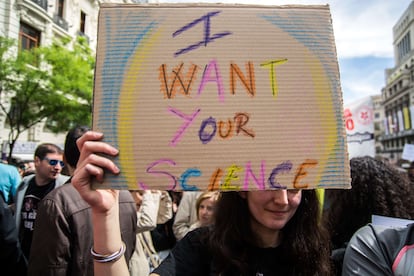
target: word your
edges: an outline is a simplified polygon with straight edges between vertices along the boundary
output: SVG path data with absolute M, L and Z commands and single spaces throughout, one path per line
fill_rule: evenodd
M 252 137 L 256 136 L 253 131 L 245 127 L 249 119 L 249 115 L 246 113 L 236 113 L 233 120 L 228 119 L 227 122 L 221 120 L 217 123 L 216 119 L 212 117 L 202 120 L 199 131 L 199 138 L 202 143 L 205 144 L 209 143 L 212 140 L 216 133 L 218 127 L 218 134 L 221 138 L 228 139 L 233 136 L 233 128 L 235 125 L 235 131 L 237 135 L 241 132 L 248 136 Z M 179 117 L 184 120 L 184 122 L 171 141 L 169 146 L 174 146 L 180 141 L 184 134 L 187 129 L 192 125 L 199 113 L 200 113 L 201 109 L 197 109 L 193 114 L 189 115 L 185 114 L 177 109 L 170 107 L 169 110 L 171 113 Z
M 288 185 L 283 185 L 277 181 L 277 176 L 283 174 L 292 173 L 293 165 L 291 161 L 286 161 L 279 164 L 271 170 L 266 179 L 266 162 L 262 159 L 259 173 L 257 176 L 252 169 L 251 162 L 247 162 L 244 168 L 234 164 L 228 167 L 224 171 L 222 168 L 218 168 L 211 174 L 208 186 L 208 190 L 247 190 L 251 181 L 260 190 L 265 190 L 266 188 L 275 189 L 286 189 Z M 170 190 L 182 189 L 183 190 L 200 190 L 197 186 L 190 183 L 191 178 L 201 177 L 203 174 L 201 170 L 197 168 L 187 168 L 178 178 L 168 171 L 162 170 L 158 170 L 157 166 L 169 165 L 170 166 L 177 166 L 176 162 L 170 159 L 160 159 L 149 165 L 146 171 L 147 173 L 158 176 L 163 176 L 170 179 L 169 186 L 165 189 Z M 308 170 L 314 168 L 319 163 L 315 160 L 311 159 L 307 159 L 297 168 L 293 175 L 292 187 L 296 189 L 307 188 L 311 185 L 305 182 L 304 179 L 308 174 Z M 138 188 L 149 189 L 144 183 L 140 182 Z M 240 176 L 244 174 L 243 178 Z
M 167 64 L 162 64 L 159 68 L 160 89 L 165 98 L 170 99 L 174 99 L 177 93 L 187 96 L 191 96 L 193 83 L 197 78 L 197 73 L 199 70 L 199 66 L 194 64 L 190 65 L 187 73 L 183 72 L 184 63 L 182 63 L 173 68 L 171 75 L 167 75 Z M 246 73 L 243 73 L 239 66 L 234 63 L 229 63 L 230 87 L 230 93 L 234 95 L 236 92 L 236 80 L 239 80 L 250 96 L 253 97 L 256 95 L 256 87 L 255 72 L 253 63 L 249 61 L 245 65 L 245 69 Z M 197 90 L 197 96 L 200 96 L 208 83 L 216 84 L 219 102 L 224 102 L 224 87 L 222 74 L 220 69 L 216 60 L 212 59 L 205 67 L 202 74 L 200 83 Z M 278 93 L 278 88 L 275 67 L 288 61 L 285 59 L 281 59 L 279 60 L 273 60 L 260 64 L 261 67 L 269 67 L 269 72 L 270 86 L 273 97 L 276 97 Z

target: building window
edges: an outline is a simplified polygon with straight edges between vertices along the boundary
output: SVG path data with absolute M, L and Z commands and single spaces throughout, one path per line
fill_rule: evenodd
M 68 22 L 64 19 L 65 15 L 65 1 L 67 0 L 55 0 L 56 2 L 55 7 L 56 5 L 55 13 L 53 16 L 53 22 L 60 27 L 66 31 L 68 31 L 69 27 L 69 26 Z
M 22 22 L 20 22 L 20 28 L 19 37 L 20 49 L 23 50 L 27 50 L 32 48 L 37 47 L 40 45 L 41 32 L 30 26 Z
M 36 141 L 35 138 L 36 138 L 35 135 L 35 126 L 31 127 L 30 127 L 27 132 L 28 133 L 27 140 L 30 141 Z
M 64 4 L 65 0 L 57 0 L 57 5 L 56 3 L 57 9 L 57 14 L 58 16 L 63 18 L 64 8 Z
M 46 11 L 47 11 L 48 5 L 48 0 L 31 0 L 31 2 L 32 2 L 40 7 Z
M 81 33 L 85 33 L 86 18 L 86 14 L 82 11 L 81 10 L 80 21 L 80 31 Z
M 397 45 L 398 56 L 398 60 L 400 61 L 409 53 L 411 49 L 410 32 L 407 32 L 407 33 L 400 41 Z

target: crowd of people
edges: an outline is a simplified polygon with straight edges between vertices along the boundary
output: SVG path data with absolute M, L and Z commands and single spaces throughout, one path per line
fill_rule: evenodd
M 414 219 L 414 201 L 413 184 L 409 175 L 380 160 L 370 157 L 355 157 L 350 160 L 352 189 L 328 189 L 324 191 L 323 203 L 315 190 L 301 190 L 285 189 L 261 191 L 220 192 L 216 191 L 165 191 L 153 190 L 139 191 L 91 189 L 92 180 L 102 181 L 105 173 L 119 174 L 119 170 L 109 157 L 118 155 L 117 149 L 102 141 L 103 134 L 78 125 L 67 133 L 64 149 L 50 143 L 40 144 L 35 150 L 32 169 L 28 164 L 14 166 L 0 163 L 0 232 L 0 258 L 7 275 L 133 275 L 354 275 L 411 275 L 414 271 L 411 252 L 414 242 L 414 224 L 401 228 L 372 225 L 372 216 L 377 215 L 410 220 Z

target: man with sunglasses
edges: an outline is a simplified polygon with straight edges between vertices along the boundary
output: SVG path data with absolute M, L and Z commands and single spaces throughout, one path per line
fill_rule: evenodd
M 76 189 L 71 184 L 67 183 L 47 194 L 39 205 L 36 221 L 36 228 L 33 234 L 30 257 L 28 267 L 28 275 L 53 276 L 94 276 L 94 261 L 89 249 L 93 246 L 93 231 L 91 215 L 91 209 L 88 203 L 84 201 Z M 129 190 L 122 190 L 119 194 L 119 215 L 122 238 L 126 245 L 125 258 L 127 263 L 134 252 L 136 242 L 137 220 L 136 204 Z M 76 142 L 83 134 L 91 129 L 86 126 L 75 126 L 66 135 L 63 158 L 65 162 L 65 168 L 70 176 L 75 171 L 80 155 Z
M 24 178 L 16 193 L 15 204 L 15 218 L 22 249 L 27 260 L 29 257 L 30 249 L 37 212 L 39 202 L 52 190 L 62 185 L 68 180 L 68 176 L 61 175 L 62 168 L 64 167 L 63 156 L 63 152 L 61 148 L 54 144 L 49 143 L 45 143 L 39 145 L 36 149 L 34 155 L 35 173 Z

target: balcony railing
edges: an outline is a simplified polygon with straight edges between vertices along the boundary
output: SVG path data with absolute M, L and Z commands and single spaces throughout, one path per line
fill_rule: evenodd
M 47 11 L 48 4 L 48 0 L 30 0 L 34 3 L 35 3 L 46 11 Z
M 60 16 L 56 14 L 54 14 L 53 18 L 53 22 L 65 30 L 68 31 L 68 23 L 65 19 Z
M 88 35 L 87 35 L 83 32 L 79 30 L 77 33 L 77 35 L 85 38 L 88 45 L 90 43 L 90 39 Z

